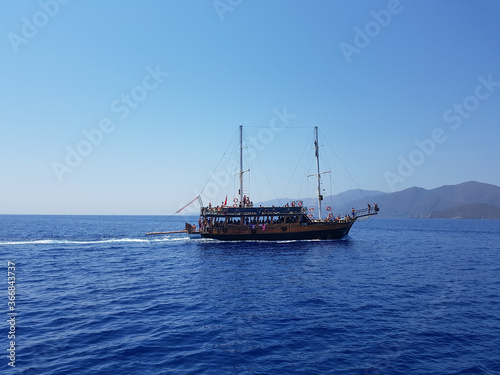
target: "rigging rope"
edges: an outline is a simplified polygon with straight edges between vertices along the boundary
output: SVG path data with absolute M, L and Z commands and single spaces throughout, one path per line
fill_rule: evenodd
M 222 156 L 217 164 L 215 168 L 210 175 L 206 183 L 201 190 L 199 195 L 201 196 L 204 190 L 207 186 L 213 177 L 213 176 L 217 170 L 217 169 L 222 161 L 229 148 L 233 143 L 234 138 L 237 136 L 238 132 L 236 132 L 228 146 L 224 152 Z
M 350 177 L 357 187 L 358 189 L 362 194 L 366 201 L 368 199 L 361 188 L 359 186 L 354 178 L 350 173 L 341 160 L 333 148 L 328 141 L 327 137 L 323 135 L 323 134 L 320 129 L 322 137 L 326 142 L 344 169 Z
M 283 199 L 290 184 L 295 175 L 295 174 L 306 151 L 309 147 L 309 143 L 313 135 L 311 134 L 303 150 L 299 160 L 296 165 L 294 171 L 293 171 L 289 180 L 286 186 L 281 198 L 279 199 L 280 203 L 282 198 Z M 300 199 L 300 193 L 304 179 L 304 176 L 301 181 L 302 181 L 300 186 L 299 191 L 297 198 L 298 199 Z
M 255 156 L 267 180 L 276 198 L 280 201 L 280 199 L 277 194 L 272 183 L 271 182 L 259 158 L 257 153 L 255 151 Z M 260 191 L 258 187 L 259 185 L 258 183 L 254 184 L 256 185 L 258 192 L 259 198 L 262 202 L 262 197 Z M 247 133 L 243 132 L 245 141 L 245 144 L 247 144 L 246 138 L 246 134 Z M 252 161 L 249 161 L 249 165 L 250 163 Z

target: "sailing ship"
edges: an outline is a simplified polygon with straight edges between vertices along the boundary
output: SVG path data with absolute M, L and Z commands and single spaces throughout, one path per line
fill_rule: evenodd
M 377 203 L 372 207 L 368 204 L 368 208 L 357 210 L 353 208 L 351 213 L 342 215 L 334 215 L 331 211 L 331 207 L 326 207 L 326 213 L 323 218 L 321 183 L 322 173 L 320 169 L 318 135 L 318 127 L 314 127 L 314 147 L 317 173 L 309 176 L 317 176 L 317 201 L 318 217 L 314 217 L 314 207 L 308 208 L 304 206 L 302 201 L 295 201 L 288 203 L 283 207 L 267 206 L 254 207 L 249 197 L 244 194 L 244 175 L 245 171 L 243 167 L 243 126 L 240 126 L 240 145 L 239 149 L 240 157 L 239 186 L 238 196 L 234 198 L 232 206 L 223 205 L 216 207 L 201 205 L 198 226 L 186 223 L 183 231 L 148 233 L 149 234 L 180 233 L 184 232 L 191 235 L 199 235 L 204 238 L 233 241 L 250 240 L 268 240 L 272 241 L 281 240 L 321 240 L 340 239 L 348 234 L 353 224 L 360 218 L 376 215 L 379 210 Z M 200 196 L 191 201 L 188 205 L 197 199 L 201 202 Z

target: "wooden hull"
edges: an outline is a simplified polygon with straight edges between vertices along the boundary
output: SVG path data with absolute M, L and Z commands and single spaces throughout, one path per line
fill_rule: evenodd
M 252 229 L 250 226 L 218 227 L 212 227 L 200 233 L 203 238 L 211 238 L 219 240 L 234 241 L 248 240 L 267 241 L 305 240 L 312 240 L 317 239 L 322 240 L 339 239 L 347 235 L 355 220 L 344 223 L 321 223 L 306 225 L 295 225 L 291 224 L 279 225 L 267 225 L 264 230 L 261 226 L 256 226 Z

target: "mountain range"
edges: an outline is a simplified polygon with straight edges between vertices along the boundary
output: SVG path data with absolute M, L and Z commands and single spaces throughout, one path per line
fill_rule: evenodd
M 432 189 L 426 189 L 418 187 L 412 187 L 401 191 L 390 193 L 368 190 L 350 190 L 341 194 L 325 197 L 324 202 L 332 206 L 332 212 L 339 213 L 350 213 L 352 207 L 357 208 L 364 208 L 369 204 L 378 203 L 380 209 L 379 216 L 395 218 L 453 218 L 476 219 L 500 219 L 500 187 L 474 181 L 453 185 L 447 185 Z M 313 198 L 303 199 L 304 206 L 317 208 L 317 200 Z M 275 200 L 260 203 L 264 205 L 278 205 L 282 202 L 287 202 L 286 198 L 279 201 Z

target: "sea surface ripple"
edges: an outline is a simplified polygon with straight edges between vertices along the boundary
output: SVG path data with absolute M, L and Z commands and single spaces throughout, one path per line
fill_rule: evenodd
M 4 272 L 4 312 L 7 305 L 7 260 L 16 263 L 16 368 L 10 368 L 5 354 L 0 361 L 3 374 L 378 374 L 500 374 L 500 221 L 479 220 L 385 219 L 377 218 L 355 224 L 349 237 L 336 241 L 229 242 L 190 238 L 183 234 L 146 237 L 146 231 L 182 229 L 185 218 L 149 216 L 18 216 L 0 215 L 0 251 Z M 7 315 L 3 315 L 0 338 L 4 350 L 9 347 Z

